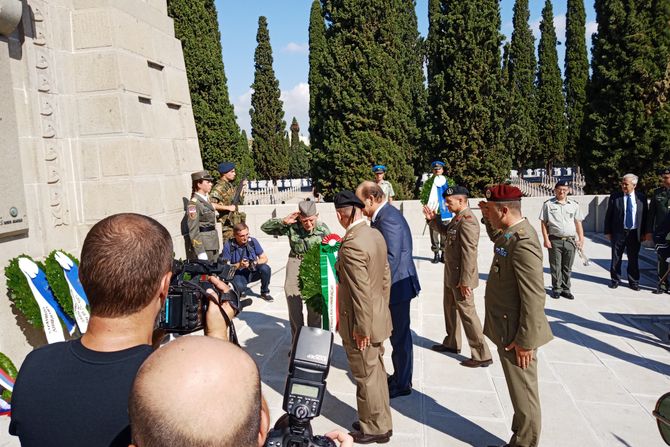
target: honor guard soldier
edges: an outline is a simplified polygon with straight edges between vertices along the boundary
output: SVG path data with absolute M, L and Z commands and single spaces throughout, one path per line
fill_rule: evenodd
M 486 285 L 484 334 L 496 344 L 514 410 L 512 422 L 512 437 L 506 446 L 519 447 L 536 447 L 540 444 L 541 416 L 537 370 L 537 349 L 553 338 L 544 310 L 545 296 L 543 276 L 542 249 L 536 232 L 527 220 L 521 214 L 521 191 L 513 186 L 502 184 L 489 188 L 486 192 L 487 202 L 480 202 L 484 221 L 489 235 L 494 242 L 494 256 Z
M 295 338 L 298 328 L 304 325 L 303 302 L 299 286 L 299 272 L 303 257 L 314 245 L 320 244 L 322 239 L 331 232 L 325 223 L 320 222 L 315 202 L 306 200 L 298 204 L 299 211 L 290 214 L 284 218 L 274 218 L 267 221 L 261 226 L 261 230 L 270 235 L 279 236 L 288 236 L 290 249 L 286 266 L 286 272 L 284 289 L 288 307 L 292 338 Z M 307 307 L 307 322 L 310 327 L 321 327 L 321 315 Z
M 236 177 L 235 164 L 231 162 L 223 162 L 218 165 L 218 170 L 221 175 L 220 179 L 212 189 L 210 199 L 214 207 L 219 213 L 219 221 L 222 226 L 222 245 L 225 245 L 226 241 L 233 237 L 233 227 L 238 223 L 244 222 L 245 218 L 244 213 L 240 213 L 237 205 L 233 204 L 233 200 L 235 193 L 235 187 L 232 183 Z
M 388 181 L 384 179 L 385 174 L 387 170 L 387 167 L 383 165 L 375 165 L 372 170 L 375 176 L 375 181 L 380 187 L 384 193 L 385 199 L 390 203 L 391 203 L 395 195 L 392 184 Z
M 483 335 L 481 322 L 476 312 L 473 289 L 477 287 L 479 282 L 479 275 L 477 263 L 477 252 L 480 230 L 479 224 L 468 205 L 469 190 L 461 186 L 454 186 L 446 189 L 443 194 L 448 207 L 455 217 L 445 226 L 442 221 L 428 206 L 424 206 L 424 214 L 432 230 L 446 236 L 444 256 L 445 258 L 443 308 L 447 335 L 442 343 L 431 346 L 434 351 L 442 352 L 461 353 L 461 319 L 471 352 L 471 358 L 460 363 L 467 367 L 486 367 L 492 364 L 492 357 Z
M 576 251 L 583 248 L 584 240 L 584 234 L 582 224 L 583 217 L 578 202 L 568 197 L 569 187 L 569 181 L 561 180 L 554 187 L 555 197 L 544 202 L 540 215 L 541 228 L 545 246 L 548 250 L 549 261 L 551 273 L 552 287 L 551 295 L 555 300 L 562 296 L 571 300 L 575 298 L 571 292 L 570 277 Z
M 665 168 L 658 171 L 660 178 L 661 186 L 654 190 L 649 206 L 646 233 L 656 236 L 664 221 L 670 213 L 670 168 Z M 669 267 L 668 263 L 664 257 L 658 254 L 657 274 L 660 280 L 667 271 Z M 670 292 L 670 280 L 666 277 L 665 281 L 653 292 Z M 665 239 L 666 235 L 661 235 L 662 239 Z
M 211 176 L 208 171 L 199 171 L 191 174 L 192 184 L 192 195 L 187 207 L 187 223 L 189 231 L 189 237 L 193 252 L 198 259 L 213 261 L 217 258 L 220 246 L 218 237 L 215 226 L 216 222 L 216 212 L 208 197 L 210 191 L 214 180 Z

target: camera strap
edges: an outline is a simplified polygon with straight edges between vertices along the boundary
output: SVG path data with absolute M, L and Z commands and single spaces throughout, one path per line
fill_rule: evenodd
M 240 346 L 239 343 L 235 327 L 233 321 L 231 320 L 223 309 L 221 304 L 218 304 L 219 309 L 225 321 L 228 326 L 229 336 L 229 341 L 233 342 L 235 345 Z

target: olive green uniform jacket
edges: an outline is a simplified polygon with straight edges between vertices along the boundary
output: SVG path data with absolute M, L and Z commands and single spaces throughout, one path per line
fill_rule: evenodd
M 196 256 L 206 252 L 210 261 L 216 260 L 220 248 L 219 243 L 219 239 L 215 228 L 216 220 L 216 211 L 210 202 L 195 193 L 188 203 L 187 208 L 187 223 L 189 231 L 189 236 L 193 251 Z

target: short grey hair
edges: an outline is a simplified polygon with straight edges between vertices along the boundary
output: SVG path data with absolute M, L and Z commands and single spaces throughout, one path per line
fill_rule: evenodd
M 622 178 L 622 180 L 630 179 L 633 184 L 633 185 L 637 185 L 639 179 L 637 178 L 639 177 L 634 174 L 630 173 L 626 173 Z

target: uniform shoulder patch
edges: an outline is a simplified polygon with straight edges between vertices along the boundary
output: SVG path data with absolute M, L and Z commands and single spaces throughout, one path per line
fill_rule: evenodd
M 197 209 L 195 204 L 191 203 L 189 203 L 187 210 L 188 215 L 189 219 L 195 219 L 197 216 Z

